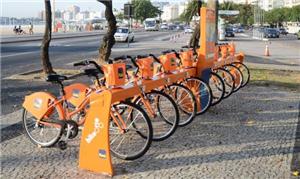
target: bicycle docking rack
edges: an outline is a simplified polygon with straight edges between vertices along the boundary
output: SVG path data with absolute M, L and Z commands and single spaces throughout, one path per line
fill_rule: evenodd
M 79 168 L 98 173 L 105 175 L 113 176 L 114 172 L 112 163 L 109 143 L 109 129 L 110 111 L 111 105 L 117 102 L 136 96 L 141 90 L 146 91 L 150 91 L 153 89 L 158 88 L 165 85 L 176 82 L 180 79 L 187 77 L 187 75 L 191 75 L 196 71 L 192 69 L 186 71 L 180 72 L 173 74 L 158 76 L 150 80 L 143 80 L 138 86 L 134 85 L 127 85 L 123 88 L 112 89 L 98 92 L 96 91 L 91 94 L 90 101 L 90 107 L 88 111 L 82 132 L 79 155 Z

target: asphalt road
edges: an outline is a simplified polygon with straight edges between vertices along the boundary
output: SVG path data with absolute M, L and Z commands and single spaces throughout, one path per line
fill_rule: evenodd
M 31 82 L 20 80 L 12 80 L 6 78 L 12 75 L 26 72 L 37 69 L 41 69 L 40 48 L 41 41 L 34 41 L 30 42 L 26 42 L 2 44 L 1 49 L 2 53 L 1 54 L 1 102 L 2 106 L 1 110 L 1 114 L 7 114 L 15 111 L 21 108 L 24 96 L 33 92 L 47 89 L 50 92 L 54 93 L 58 91 L 55 86 L 48 83 L 35 81 Z M 90 58 L 96 58 L 98 54 L 98 49 L 102 40 L 103 36 L 93 36 L 91 37 L 70 38 L 64 39 L 54 39 L 51 43 L 50 52 L 49 52 L 51 61 L 54 68 L 74 68 L 70 63 Z M 125 54 L 130 55 L 134 55 L 151 53 L 158 54 L 162 51 L 171 47 L 169 46 L 161 45 L 162 40 L 168 39 L 171 35 L 179 32 L 145 32 L 135 32 L 135 40 L 128 49 L 127 43 L 116 43 L 113 48 L 112 57 L 123 55 Z
M 2 44 L 1 49 L 1 58 L 2 68 L 1 66 L 2 79 L 17 73 L 20 73 L 35 69 L 41 68 L 40 53 L 40 49 L 41 41 L 34 41 L 30 42 L 22 42 L 18 43 Z M 86 58 L 90 58 L 95 57 L 98 53 L 98 49 L 102 40 L 103 35 L 98 36 L 85 37 L 66 39 L 56 39 L 52 41 L 49 52 L 51 61 L 54 67 L 60 67 L 65 64 L 80 60 Z M 159 38 L 168 37 L 172 32 L 135 32 L 135 43 L 150 41 L 154 38 Z M 114 47 L 115 49 L 124 47 L 128 47 L 126 43 L 117 43 Z M 121 55 L 121 53 L 115 53 L 111 55 Z

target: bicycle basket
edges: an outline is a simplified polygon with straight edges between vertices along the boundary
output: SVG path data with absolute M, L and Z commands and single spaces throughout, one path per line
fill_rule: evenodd
M 86 97 L 87 93 L 89 90 L 88 86 L 85 85 L 80 83 L 76 83 L 65 87 L 64 89 L 65 93 L 66 100 L 73 105 L 73 106 L 78 107 L 83 103 Z
M 116 63 L 114 64 L 109 64 L 103 65 L 104 77 L 105 75 L 106 82 L 106 86 L 109 87 L 116 87 L 125 85 L 126 79 L 126 67 L 125 63 Z
M 139 59 L 136 61 L 139 67 L 141 74 L 142 78 L 145 79 L 151 79 L 153 77 L 154 71 L 154 60 L 150 57 L 146 57 L 148 58 L 143 58 Z
M 176 70 L 177 68 L 176 59 L 177 59 L 175 54 L 173 53 L 170 53 L 160 56 L 160 58 L 159 58 L 164 70 L 164 71 L 168 73 Z
M 180 53 L 180 55 L 183 69 L 184 68 L 188 68 L 193 67 L 193 51 L 191 50 L 187 51 L 185 51 Z

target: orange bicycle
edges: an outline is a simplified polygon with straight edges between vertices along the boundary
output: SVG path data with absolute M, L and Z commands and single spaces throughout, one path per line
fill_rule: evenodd
M 142 56 L 140 55 L 135 58 L 133 58 L 129 57 L 134 65 L 137 69 L 135 74 L 140 80 L 144 80 L 145 82 L 150 81 L 154 79 L 160 78 L 164 78 L 168 80 L 167 81 L 163 86 L 159 87 L 159 91 L 163 92 L 170 96 L 175 102 L 178 107 L 179 111 L 179 116 L 180 120 L 178 124 L 180 126 L 184 126 L 190 123 L 191 123 L 195 116 L 197 111 L 197 106 L 195 97 L 192 92 L 186 87 L 180 84 L 169 82 L 168 75 L 171 75 L 167 73 L 160 73 L 154 74 L 154 64 L 155 58 L 154 60 L 153 55 L 146 55 Z
M 67 139 L 75 138 L 78 132 L 78 126 L 83 124 L 85 120 L 85 116 L 88 111 L 89 97 L 94 92 L 99 93 L 103 89 L 93 89 L 78 83 L 64 87 L 63 82 L 67 77 L 59 75 L 49 75 L 46 80 L 60 85 L 61 97 L 57 98 L 54 97 L 48 93 L 42 92 L 35 93 L 26 97 L 23 105 L 24 109 L 23 116 L 23 124 L 26 134 L 33 143 L 43 147 L 48 147 L 52 146 L 58 142 L 60 148 L 65 149 Z M 152 125 L 146 113 L 138 106 L 127 101 L 122 101 L 112 105 L 110 114 L 111 118 L 110 124 L 113 131 L 118 133 L 117 137 L 111 137 L 110 145 L 115 147 L 111 147 L 111 151 L 116 156 L 123 159 L 130 160 L 136 159 L 145 154 L 151 145 L 152 137 Z M 96 71 L 87 68 L 83 74 L 90 76 L 94 76 Z M 66 141 L 59 141 L 63 133 L 66 135 Z M 78 63 L 74 65 L 83 65 L 83 63 Z M 127 140 L 128 144 L 124 144 L 125 140 Z M 138 133 L 143 133 L 143 137 Z M 133 142 L 135 147 L 131 147 Z M 112 136 L 115 133 L 111 132 L 110 132 Z
M 154 83 L 155 82 L 150 80 L 145 81 L 137 75 L 138 71 L 137 71 L 132 74 L 131 78 L 127 73 L 128 80 L 127 84 L 130 85 L 140 86 L 140 93 L 135 96 L 131 101 L 135 104 L 137 104 L 143 108 L 147 113 L 150 118 L 152 124 L 153 130 L 153 136 L 152 141 L 161 141 L 166 139 L 172 135 L 176 131 L 180 118 L 178 108 L 176 104 L 172 98 L 168 95 L 161 91 L 153 89 L 147 89 L 143 83 L 146 82 Z M 128 59 L 135 59 L 129 56 L 121 56 L 116 58 L 112 61 L 111 59 L 110 63 L 117 64 L 121 64 Z

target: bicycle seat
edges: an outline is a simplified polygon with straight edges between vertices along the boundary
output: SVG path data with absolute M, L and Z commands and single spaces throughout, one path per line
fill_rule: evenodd
M 64 82 L 62 81 L 69 79 L 65 76 L 56 74 L 51 74 L 47 76 L 46 81 L 49 82 Z
M 84 73 L 88 76 L 98 76 L 96 75 L 100 74 L 99 70 L 94 68 L 90 68 L 88 69 L 84 69 Z

